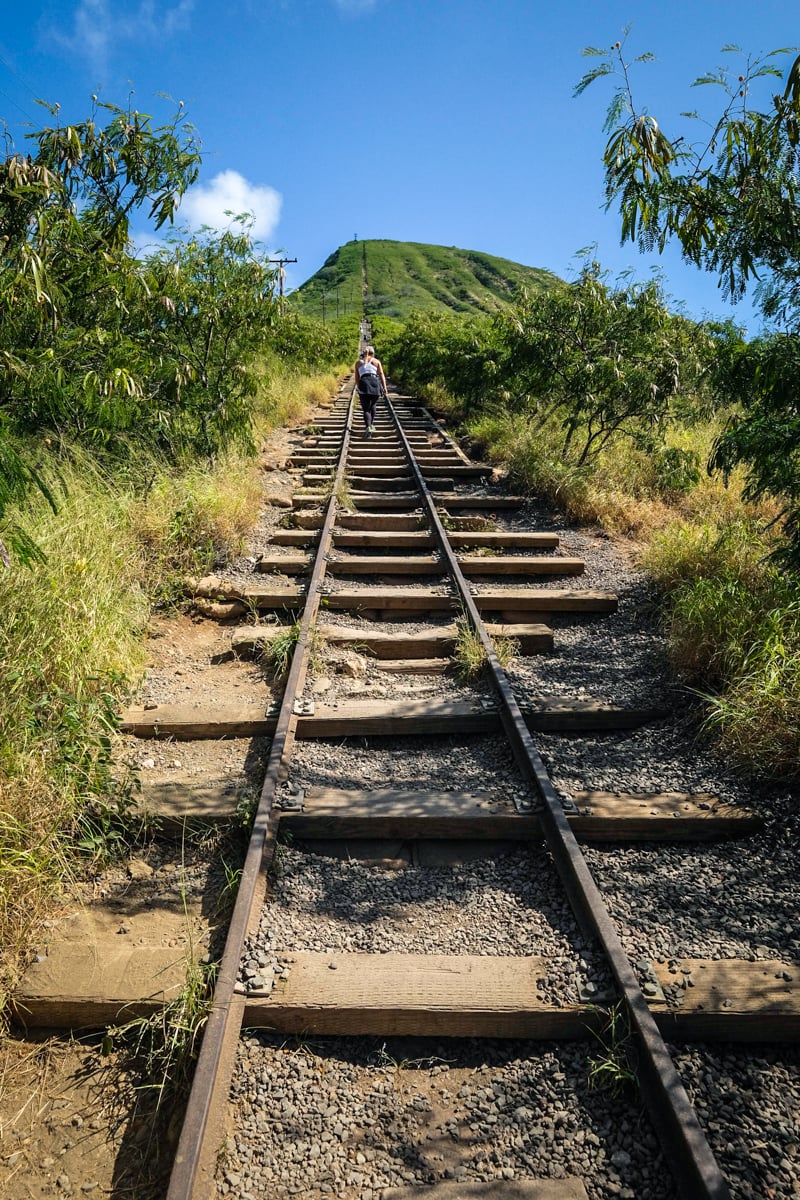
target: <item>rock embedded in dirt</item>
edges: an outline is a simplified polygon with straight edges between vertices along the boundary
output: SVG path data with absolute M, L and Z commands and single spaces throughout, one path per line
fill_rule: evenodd
M 128 873 L 131 879 L 136 880 L 140 880 L 150 878 L 153 874 L 153 869 L 148 863 L 141 859 L 130 859 L 128 863 Z
M 218 602 L 197 598 L 194 602 L 195 610 L 202 616 L 217 620 L 230 620 L 243 616 L 247 610 L 244 603 L 240 601 Z
M 338 661 L 337 668 L 339 673 L 352 678 L 359 678 L 365 674 L 366 670 L 366 661 L 362 656 L 352 651 L 347 651 Z

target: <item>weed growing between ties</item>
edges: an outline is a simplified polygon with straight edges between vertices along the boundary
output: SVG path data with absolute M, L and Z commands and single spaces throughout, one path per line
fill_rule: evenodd
M 288 675 L 299 636 L 300 630 L 300 621 L 288 627 L 282 627 L 264 643 L 260 658 L 272 680 L 283 680 Z
M 457 635 L 453 655 L 454 667 L 457 677 L 466 682 L 476 680 L 488 665 L 487 655 L 479 635 L 472 627 L 467 618 L 462 616 L 456 622 Z M 507 669 L 515 655 L 519 654 L 519 644 L 515 639 L 500 636 L 492 639 L 496 656 L 502 668 Z
M 634 1049 L 629 1020 L 621 1004 L 616 1004 L 607 1010 L 601 1010 L 605 1021 L 599 1030 L 591 1030 L 599 1046 L 597 1053 L 588 1059 L 589 1070 L 588 1079 L 590 1087 L 606 1091 L 613 1097 L 620 1096 L 629 1089 L 638 1087 L 638 1081 L 632 1065 Z
M 129 1126 L 138 1130 L 137 1140 L 140 1153 L 136 1180 L 131 1179 L 132 1194 L 155 1197 L 163 1195 L 164 1182 L 169 1173 L 180 1130 L 183 1112 L 211 1003 L 215 968 L 190 959 L 187 963 L 186 981 L 179 995 L 157 1012 L 108 1029 L 101 1042 L 101 1055 L 109 1061 L 101 1077 L 106 1088 L 112 1091 Z

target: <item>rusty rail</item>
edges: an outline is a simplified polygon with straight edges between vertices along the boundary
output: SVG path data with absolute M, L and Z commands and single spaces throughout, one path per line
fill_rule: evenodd
M 211 1188 L 213 1181 L 200 1179 L 203 1173 L 213 1170 L 206 1133 L 215 1104 L 226 1104 L 244 1009 L 243 998 L 235 993 L 243 944 L 264 899 L 266 870 L 269 864 L 276 823 L 273 819 L 273 804 L 278 784 L 286 778 L 294 744 L 298 715 L 295 703 L 304 686 L 308 665 L 311 632 L 319 609 L 322 587 L 337 509 L 337 492 L 343 480 L 351 432 L 352 402 L 351 393 L 333 485 L 317 546 L 313 570 L 307 587 L 304 610 L 286 683 L 234 908 L 216 982 L 213 1002 L 207 1021 L 168 1188 L 167 1200 L 192 1200 L 203 1181 Z

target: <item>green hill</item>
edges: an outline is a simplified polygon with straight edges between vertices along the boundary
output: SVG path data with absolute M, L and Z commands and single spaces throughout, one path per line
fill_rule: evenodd
M 511 300 L 516 289 L 523 284 L 532 290 L 550 287 L 558 278 L 545 270 L 529 267 L 484 253 L 443 246 L 385 240 L 353 241 L 337 249 L 316 273 L 292 294 L 291 301 L 301 312 L 318 317 L 325 315 L 326 319 L 356 313 L 404 318 L 412 309 L 445 309 L 464 313 L 493 312 Z

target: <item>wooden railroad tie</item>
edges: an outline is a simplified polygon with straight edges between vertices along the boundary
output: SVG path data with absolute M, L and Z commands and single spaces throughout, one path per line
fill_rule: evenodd
M 502 727 L 499 711 L 493 706 L 460 699 L 439 699 L 379 701 L 349 699 L 338 705 L 316 705 L 313 714 L 298 716 L 297 738 L 385 736 L 397 737 L 422 735 L 495 732 Z M 266 711 L 263 704 L 243 703 L 207 712 L 190 704 L 165 704 L 150 708 L 132 708 L 123 713 L 121 731 L 143 737 L 168 737 L 184 740 L 270 735 L 274 730 L 278 719 L 275 711 Z M 528 729 L 553 732 L 608 731 L 635 728 L 665 716 L 661 709 L 637 709 L 584 698 L 577 700 L 561 697 L 540 697 L 520 706 Z
M 432 548 L 436 545 L 433 533 L 413 527 L 405 531 L 365 529 L 334 528 L 333 541 L 336 548 L 357 548 L 385 550 L 405 548 L 413 549 Z M 447 540 L 456 549 L 554 549 L 558 544 L 558 535 L 545 533 L 503 533 L 489 531 L 472 533 L 450 532 Z M 318 529 L 276 529 L 270 540 L 271 544 L 278 545 L 305 546 L 314 544 L 318 536 Z
M 380 660 L 423 659 L 452 655 L 459 632 L 455 625 L 433 628 L 429 632 L 408 634 L 402 633 L 387 634 L 335 625 L 320 625 L 318 634 L 325 644 L 359 651 Z M 487 624 L 490 636 L 510 638 L 517 642 L 520 654 L 549 653 L 553 648 L 553 632 L 543 623 L 520 623 L 516 624 Z M 234 654 L 242 656 L 259 653 L 270 641 L 286 632 L 286 626 L 245 626 L 234 631 L 231 641 L 231 648 Z
M 580 1039 L 603 1018 L 598 1006 L 575 1003 L 559 1007 L 538 998 L 536 980 L 550 973 L 547 958 L 288 951 L 288 979 L 277 981 L 269 995 L 245 997 L 244 1025 L 304 1034 L 510 1037 Z M 90 1029 L 157 1011 L 185 984 L 186 962 L 179 951 L 137 944 L 115 949 L 106 940 L 93 944 L 54 943 L 46 956 L 29 967 L 14 998 L 14 1020 L 27 1027 Z M 769 1042 L 796 1042 L 800 1036 L 800 964 L 778 960 L 688 960 L 653 963 L 658 995 L 647 999 L 662 1033 L 674 1040 Z M 673 1008 L 663 995 L 678 983 L 681 1004 Z M 679 984 L 688 978 L 694 985 L 683 990 Z
M 480 613 L 506 612 L 536 614 L 541 618 L 554 613 L 593 614 L 615 612 L 618 604 L 616 594 L 593 589 L 533 588 L 485 588 L 473 595 Z M 455 597 L 433 589 L 362 586 L 356 590 L 339 589 L 325 594 L 322 606 L 332 610 L 360 613 L 370 612 L 415 613 L 438 612 L 452 613 L 457 606 Z M 234 600 L 261 610 L 293 611 L 303 607 L 305 590 L 302 586 L 254 583 L 239 589 L 229 589 L 225 599 Z
M 566 557 L 514 556 L 498 554 L 490 556 L 460 555 L 459 562 L 463 573 L 468 577 L 479 575 L 578 575 L 584 572 L 584 563 L 581 559 Z M 394 556 L 376 554 L 370 556 L 343 555 L 328 562 L 327 569 L 330 574 L 355 575 L 441 575 L 445 570 L 445 563 L 432 556 Z M 313 565 L 313 555 L 284 553 L 263 556 L 256 562 L 256 570 L 261 573 L 278 572 L 304 574 L 309 573 Z
M 534 812 L 517 812 L 512 800 L 474 792 L 439 792 L 411 789 L 345 790 L 313 786 L 302 795 L 302 807 L 280 812 L 281 826 L 303 840 L 386 840 L 408 842 L 421 840 L 500 841 L 539 841 L 543 837 L 539 816 Z M 710 841 L 754 832 L 762 823 L 759 815 L 704 793 L 612 793 L 600 791 L 575 793 L 566 816 L 577 838 L 583 841 Z M 229 779 L 218 780 L 183 778 L 171 771 L 169 780 L 142 783 L 141 805 L 145 812 L 158 818 L 165 830 L 180 832 L 187 824 L 225 822 L 234 816 L 246 781 L 237 786 Z

